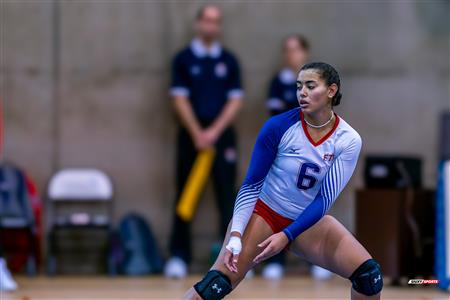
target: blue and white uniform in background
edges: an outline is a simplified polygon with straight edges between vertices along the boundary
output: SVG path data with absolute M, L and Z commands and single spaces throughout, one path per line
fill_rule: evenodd
M 297 90 L 297 86 L 296 82 L 297 78 L 297 74 L 288 68 L 283 68 L 271 81 L 266 106 L 272 116 L 288 111 L 294 108 L 298 108 L 299 105 L 296 94 Z
M 271 118 L 266 123 L 261 130 L 255 144 L 247 175 L 240 189 L 235 204 L 231 231 L 236 231 L 243 234 L 254 209 L 255 204 L 259 198 L 276 213 L 294 221 L 287 227 L 283 231 L 291 241 L 318 221 L 326 213 L 350 179 L 357 163 L 362 143 L 359 134 L 347 123 L 336 115 L 335 125 L 329 133 L 319 141 L 314 142 L 309 134 L 300 108 L 296 108 Z

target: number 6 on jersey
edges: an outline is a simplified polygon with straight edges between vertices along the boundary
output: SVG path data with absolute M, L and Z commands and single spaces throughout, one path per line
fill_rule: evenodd
M 300 189 L 305 190 L 309 189 L 313 187 L 317 181 L 317 180 L 314 176 L 310 175 L 307 174 L 308 170 L 309 170 L 314 173 L 319 173 L 321 168 L 317 165 L 313 163 L 304 163 L 303 165 L 302 163 L 299 173 L 297 183 L 297 187 Z

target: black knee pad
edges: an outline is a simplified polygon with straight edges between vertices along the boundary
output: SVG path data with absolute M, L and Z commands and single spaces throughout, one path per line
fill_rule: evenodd
M 352 283 L 353 289 L 362 294 L 369 296 L 374 295 L 378 293 L 382 290 L 383 285 L 383 281 L 382 276 L 380 265 L 373 259 L 369 259 L 356 269 L 349 279 Z
M 194 285 L 194 288 L 198 294 L 202 297 L 203 300 L 217 300 L 222 299 L 228 294 L 232 291 L 231 281 L 226 275 L 221 272 L 217 270 L 210 270 L 202 280 Z

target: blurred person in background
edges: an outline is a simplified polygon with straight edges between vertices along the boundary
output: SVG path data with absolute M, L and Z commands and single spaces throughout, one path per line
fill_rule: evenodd
M 222 13 L 220 7 L 209 4 L 201 7 L 196 17 L 195 26 L 196 35 L 189 46 L 179 52 L 173 60 L 172 79 L 170 94 L 173 100 L 174 109 L 180 122 L 178 133 L 177 148 L 177 202 L 199 151 L 215 148 L 216 154 L 212 170 L 212 174 L 219 212 L 220 235 L 224 236 L 232 215 L 236 191 L 237 159 L 236 134 L 231 124 L 242 105 L 243 92 L 241 86 L 239 63 L 232 53 L 224 48 L 219 41 L 222 24 Z M 171 278 L 184 278 L 187 274 L 187 268 L 191 258 L 191 223 L 183 220 L 175 213 L 173 219 L 172 231 L 169 245 L 171 258 L 167 262 L 164 269 L 165 276 Z
M 15 291 L 18 287 L 16 282 L 14 280 L 9 270 L 8 269 L 6 261 L 3 256 L 1 246 L 0 244 L 0 292 L 3 291 Z
M 300 35 L 289 35 L 284 39 L 282 47 L 284 67 L 271 79 L 266 106 L 271 116 L 273 116 L 290 110 L 299 106 L 296 94 L 296 77 L 301 67 L 308 61 L 310 54 L 310 46 L 308 40 L 304 37 Z

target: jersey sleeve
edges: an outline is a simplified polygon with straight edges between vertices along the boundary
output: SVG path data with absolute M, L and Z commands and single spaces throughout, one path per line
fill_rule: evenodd
M 172 74 L 170 92 L 170 96 L 184 96 L 188 97 L 190 93 L 189 84 L 189 74 L 182 60 L 182 53 L 179 53 L 174 59 L 172 63 L 172 71 L 171 69 Z
M 242 236 L 250 218 L 266 177 L 276 156 L 278 149 L 278 145 L 281 138 L 280 134 L 277 134 L 274 118 L 268 120 L 261 130 L 255 144 L 246 177 L 238 193 L 235 204 L 231 231 L 239 232 Z
M 349 181 L 355 169 L 362 144 L 361 139 L 358 134 L 335 160 L 326 175 L 322 183 L 322 185 L 316 197 L 306 208 L 303 212 L 296 220 L 283 230 L 291 243 L 294 239 L 299 235 L 312 226 L 322 218 L 332 205 Z
M 228 90 L 227 95 L 228 99 L 233 98 L 237 99 L 235 98 L 243 99 L 243 94 L 241 78 L 241 74 L 240 70 L 239 63 L 235 57 L 231 56 L 230 63 L 229 68 L 230 66 L 230 74 L 228 80 Z

